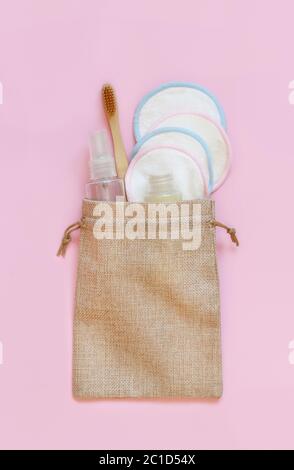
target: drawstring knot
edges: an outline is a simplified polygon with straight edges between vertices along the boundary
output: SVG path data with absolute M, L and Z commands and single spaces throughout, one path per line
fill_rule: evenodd
M 229 235 L 230 235 L 232 242 L 236 244 L 236 246 L 239 246 L 239 242 L 237 237 L 236 234 L 236 230 L 235 228 L 229 227 L 222 223 L 215 220 L 211 220 L 213 221 L 210 221 L 210 225 L 214 227 L 219 227 L 224 228 Z
M 227 232 L 231 237 L 232 242 L 236 244 L 236 246 L 239 246 L 239 242 L 237 237 L 236 234 L 236 230 L 233 228 L 229 228 L 228 227 Z
M 69 243 L 71 242 L 71 233 L 76 230 L 82 228 L 84 225 L 84 221 L 83 219 L 71 225 L 65 230 L 65 231 L 60 245 L 57 254 L 57 256 L 63 256 L 64 258 Z

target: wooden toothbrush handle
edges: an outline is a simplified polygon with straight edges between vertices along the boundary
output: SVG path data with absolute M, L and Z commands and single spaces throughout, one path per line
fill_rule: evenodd
M 126 153 L 121 135 L 119 123 L 117 114 L 109 119 L 109 124 L 111 129 L 113 141 L 114 150 L 117 173 L 118 178 L 124 178 L 126 171 L 128 167 L 128 161 Z

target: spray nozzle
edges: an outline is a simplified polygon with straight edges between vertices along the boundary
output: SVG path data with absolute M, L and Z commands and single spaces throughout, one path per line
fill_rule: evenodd
M 116 170 L 115 163 L 113 155 L 109 138 L 107 133 L 105 129 L 91 134 L 90 140 L 90 176 L 92 180 L 115 177 L 116 175 Z

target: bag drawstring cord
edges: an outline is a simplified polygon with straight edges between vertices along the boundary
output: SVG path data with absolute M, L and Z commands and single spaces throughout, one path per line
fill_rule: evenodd
M 60 245 L 56 256 L 63 256 L 64 258 L 69 243 L 71 242 L 71 233 L 83 227 L 85 222 L 83 217 L 81 220 L 74 223 L 67 227 L 65 231 Z M 209 223 L 211 227 L 219 227 L 225 229 L 228 234 L 230 235 L 232 242 L 239 246 L 239 242 L 237 237 L 235 228 L 230 227 L 216 220 L 211 220 Z
M 236 246 L 239 246 L 239 242 L 237 237 L 235 228 L 228 227 L 227 225 L 223 224 L 222 223 L 215 220 L 210 221 L 210 226 L 224 228 L 229 235 L 230 235 L 232 242 L 236 244 Z
M 68 245 L 71 241 L 71 233 L 83 227 L 84 225 L 84 220 L 82 219 L 79 221 L 74 223 L 67 227 L 65 231 L 60 245 L 57 254 L 57 256 L 63 256 L 64 258 L 67 248 Z

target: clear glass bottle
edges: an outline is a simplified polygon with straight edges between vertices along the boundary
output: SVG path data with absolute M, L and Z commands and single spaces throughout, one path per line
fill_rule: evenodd
M 90 160 L 89 164 L 90 168 L 90 181 L 86 184 L 85 193 L 86 198 L 99 201 L 115 201 L 118 196 L 125 199 L 124 181 L 117 177 L 114 157 L 113 156 L 109 139 L 106 130 L 102 130 L 91 135 L 90 142 Z
M 159 175 L 149 175 L 148 180 L 148 190 L 144 199 L 146 203 L 147 202 L 155 202 L 153 203 L 164 202 L 168 203 L 171 202 L 177 202 L 182 200 L 182 196 L 176 187 L 174 179 L 171 173 Z

